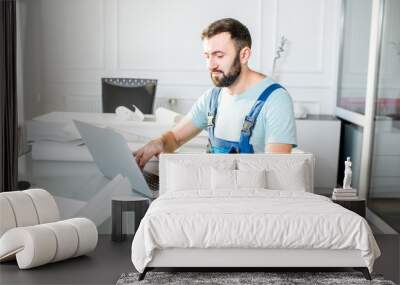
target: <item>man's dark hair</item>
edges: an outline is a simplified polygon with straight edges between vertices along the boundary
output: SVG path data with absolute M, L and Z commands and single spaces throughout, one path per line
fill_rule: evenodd
M 210 38 L 216 35 L 224 32 L 228 32 L 231 36 L 235 43 L 237 50 L 239 51 L 246 46 L 250 48 L 252 43 L 251 36 L 249 31 L 247 27 L 237 20 L 230 18 L 225 18 L 216 21 L 212 23 L 205 29 L 203 31 L 201 35 L 201 39 Z

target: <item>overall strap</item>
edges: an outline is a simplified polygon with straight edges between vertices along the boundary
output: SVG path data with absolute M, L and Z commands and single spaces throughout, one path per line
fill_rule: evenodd
M 212 88 L 210 102 L 208 107 L 207 118 L 207 131 L 209 135 L 209 148 L 211 147 L 214 140 L 215 119 L 217 114 L 218 104 L 219 95 L 222 88 L 218 87 Z
M 262 94 L 258 98 L 256 102 L 253 106 L 249 113 L 245 118 L 241 132 L 239 143 L 239 148 L 241 153 L 250 153 L 254 152 L 252 145 L 250 145 L 250 139 L 258 116 L 262 108 L 270 95 L 277 89 L 281 88 L 285 89 L 281 85 L 274 83 L 264 90 Z
M 217 138 L 219 137 L 214 136 L 214 139 L 212 143 L 212 148 L 210 149 L 210 153 L 239 153 L 239 142 L 237 141 L 231 141 L 223 139 Z

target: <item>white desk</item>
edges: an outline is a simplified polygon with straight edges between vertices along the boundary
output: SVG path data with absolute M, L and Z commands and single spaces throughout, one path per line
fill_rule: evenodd
M 123 136 L 127 142 L 140 145 L 145 143 L 152 139 L 158 137 L 163 133 L 171 129 L 173 125 L 160 121 L 156 121 L 155 115 L 145 115 L 145 120 L 141 122 L 131 121 L 120 121 L 115 114 L 109 113 L 95 113 L 73 112 L 52 112 L 47 114 L 33 118 L 32 120 L 26 122 L 27 136 L 27 141 L 34 141 L 42 139 L 48 139 L 49 136 L 55 136 L 55 140 L 61 141 L 70 139 L 71 140 L 80 138 L 80 135 L 72 120 L 77 120 L 96 125 L 100 127 L 109 127 Z M 198 136 L 190 141 L 187 145 L 190 147 L 205 147 L 207 144 L 207 138 L 208 136 L 206 131 L 202 131 Z
M 338 166 L 339 153 L 341 129 L 341 121 L 333 116 L 325 115 L 309 115 L 306 119 L 296 119 L 298 144 L 299 148 L 306 152 L 313 153 L 316 161 L 315 167 L 314 184 L 315 189 L 314 192 L 318 194 L 331 194 L 333 189 L 336 185 Z
M 43 188 L 50 192 L 55 198 L 60 210 L 61 217 L 64 219 L 79 216 L 84 216 L 94 221 L 98 227 L 100 233 L 111 234 L 111 201 L 113 196 L 141 196 L 127 187 L 114 187 L 110 184 L 110 180 L 104 177 L 94 162 L 51 161 L 32 160 L 29 153 L 19 158 L 19 180 L 28 180 L 31 184 L 31 188 Z M 134 217 L 132 212 L 125 219 L 126 224 L 130 225 L 134 225 Z M 147 164 L 146 169 L 157 167 L 157 162 Z M 133 232 L 133 228 L 128 226 L 129 232 Z
M 316 160 L 315 179 L 314 184 L 317 193 L 331 192 L 332 188 L 336 186 L 341 126 L 341 121 L 332 116 L 320 115 L 310 115 L 305 119 L 296 119 L 298 142 L 299 148 L 304 151 L 314 153 Z M 145 115 L 145 122 L 122 122 L 118 120 L 115 114 L 66 112 L 53 112 L 34 118 L 32 121 L 36 126 L 42 124 L 58 124 L 64 124 L 69 127 L 65 129 L 79 137 L 80 137 L 78 132 L 73 124 L 73 120 L 79 120 L 101 126 L 107 126 L 112 128 L 123 135 L 127 142 L 132 143 L 130 148 L 135 149 L 146 143 L 151 139 L 157 137 L 162 133 L 170 129 L 173 125 L 160 122 L 156 122 L 155 117 L 151 115 Z M 180 150 L 182 152 L 205 152 L 207 141 L 207 134 L 204 130 L 199 136 L 193 139 Z M 30 133 L 28 123 L 28 134 Z
M 101 233 L 111 233 L 111 196 L 141 196 L 131 190 L 124 188 L 114 190 L 107 186 L 110 180 L 104 177 L 92 160 L 86 146 L 79 146 L 81 141 L 75 141 L 81 137 L 72 120 L 78 120 L 104 127 L 109 127 L 122 134 L 132 151 L 137 149 L 153 138 L 170 129 L 173 125 L 156 122 L 155 117 L 146 115 L 145 122 L 126 122 L 118 120 L 115 114 L 87 113 L 61 112 L 53 112 L 35 118 L 27 123 L 28 135 L 28 140 L 38 141 L 54 135 L 53 139 L 65 142 L 44 141 L 37 144 L 42 144 L 43 150 L 47 151 L 47 160 L 33 160 L 30 152 L 19 160 L 19 180 L 27 180 L 32 184 L 32 188 L 36 187 L 45 189 L 55 196 L 63 218 L 69 218 L 81 213 L 95 222 Z M 202 143 L 202 138 L 182 148 L 180 152 L 204 152 L 207 141 L 206 136 Z M 145 168 L 147 171 L 158 173 L 158 160 L 148 162 Z M 127 223 L 133 225 L 134 218 L 130 212 L 127 218 Z M 86 153 L 81 161 L 74 161 L 74 157 Z M 68 155 L 68 151 L 77 152 L 75 156 Z M 63 158 L 57 158 L 58 153 L 63 157 L 63 148 L 65 153 Z M 53 142 L 53 149 L 49 151 Z M 66 145 L 72 142 L 72 146 Z

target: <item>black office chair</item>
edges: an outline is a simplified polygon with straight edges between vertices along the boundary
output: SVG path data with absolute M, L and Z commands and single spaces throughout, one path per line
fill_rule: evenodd
M 133 104 L 141 110 L 145 114 L 152 114 L 153 112 L 155 97 L 157 83 L 157 79 L 117 78 L 102 78 L 102 109 L 103 113 L 114 113 L 116 108 L 119 106 L 124 106 L 134 111 L 131 104 Z

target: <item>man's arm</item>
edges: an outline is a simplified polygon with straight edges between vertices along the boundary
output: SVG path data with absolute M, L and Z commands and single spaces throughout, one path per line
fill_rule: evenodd
M 292 100 L 288 92 L 283 89 L 279 89 L 268 98 L 265 116 L 267 133 L 265 139 L 265 152 L 270 153 L 291 153 L 292 148 L 297 146 L 296 124 L 295 119 Z
M 144 146 L 133 153 L 138 164 L 142 169 L 148 161 L 154 156 L 158 156 L 160 153 L 169 152 L 173 152 L 182 145 L 187 142 L 202 131 L 194 125 L 190 119 L 184 118 L 181 122 L 170 131 L 166 132 L 162 136 L 151 141 Z
M 267 153 L 291 153 L 292 148 L 292 144 L 287 144 L 269 143 L 271 144 L 267 144 L 265 148 Z

